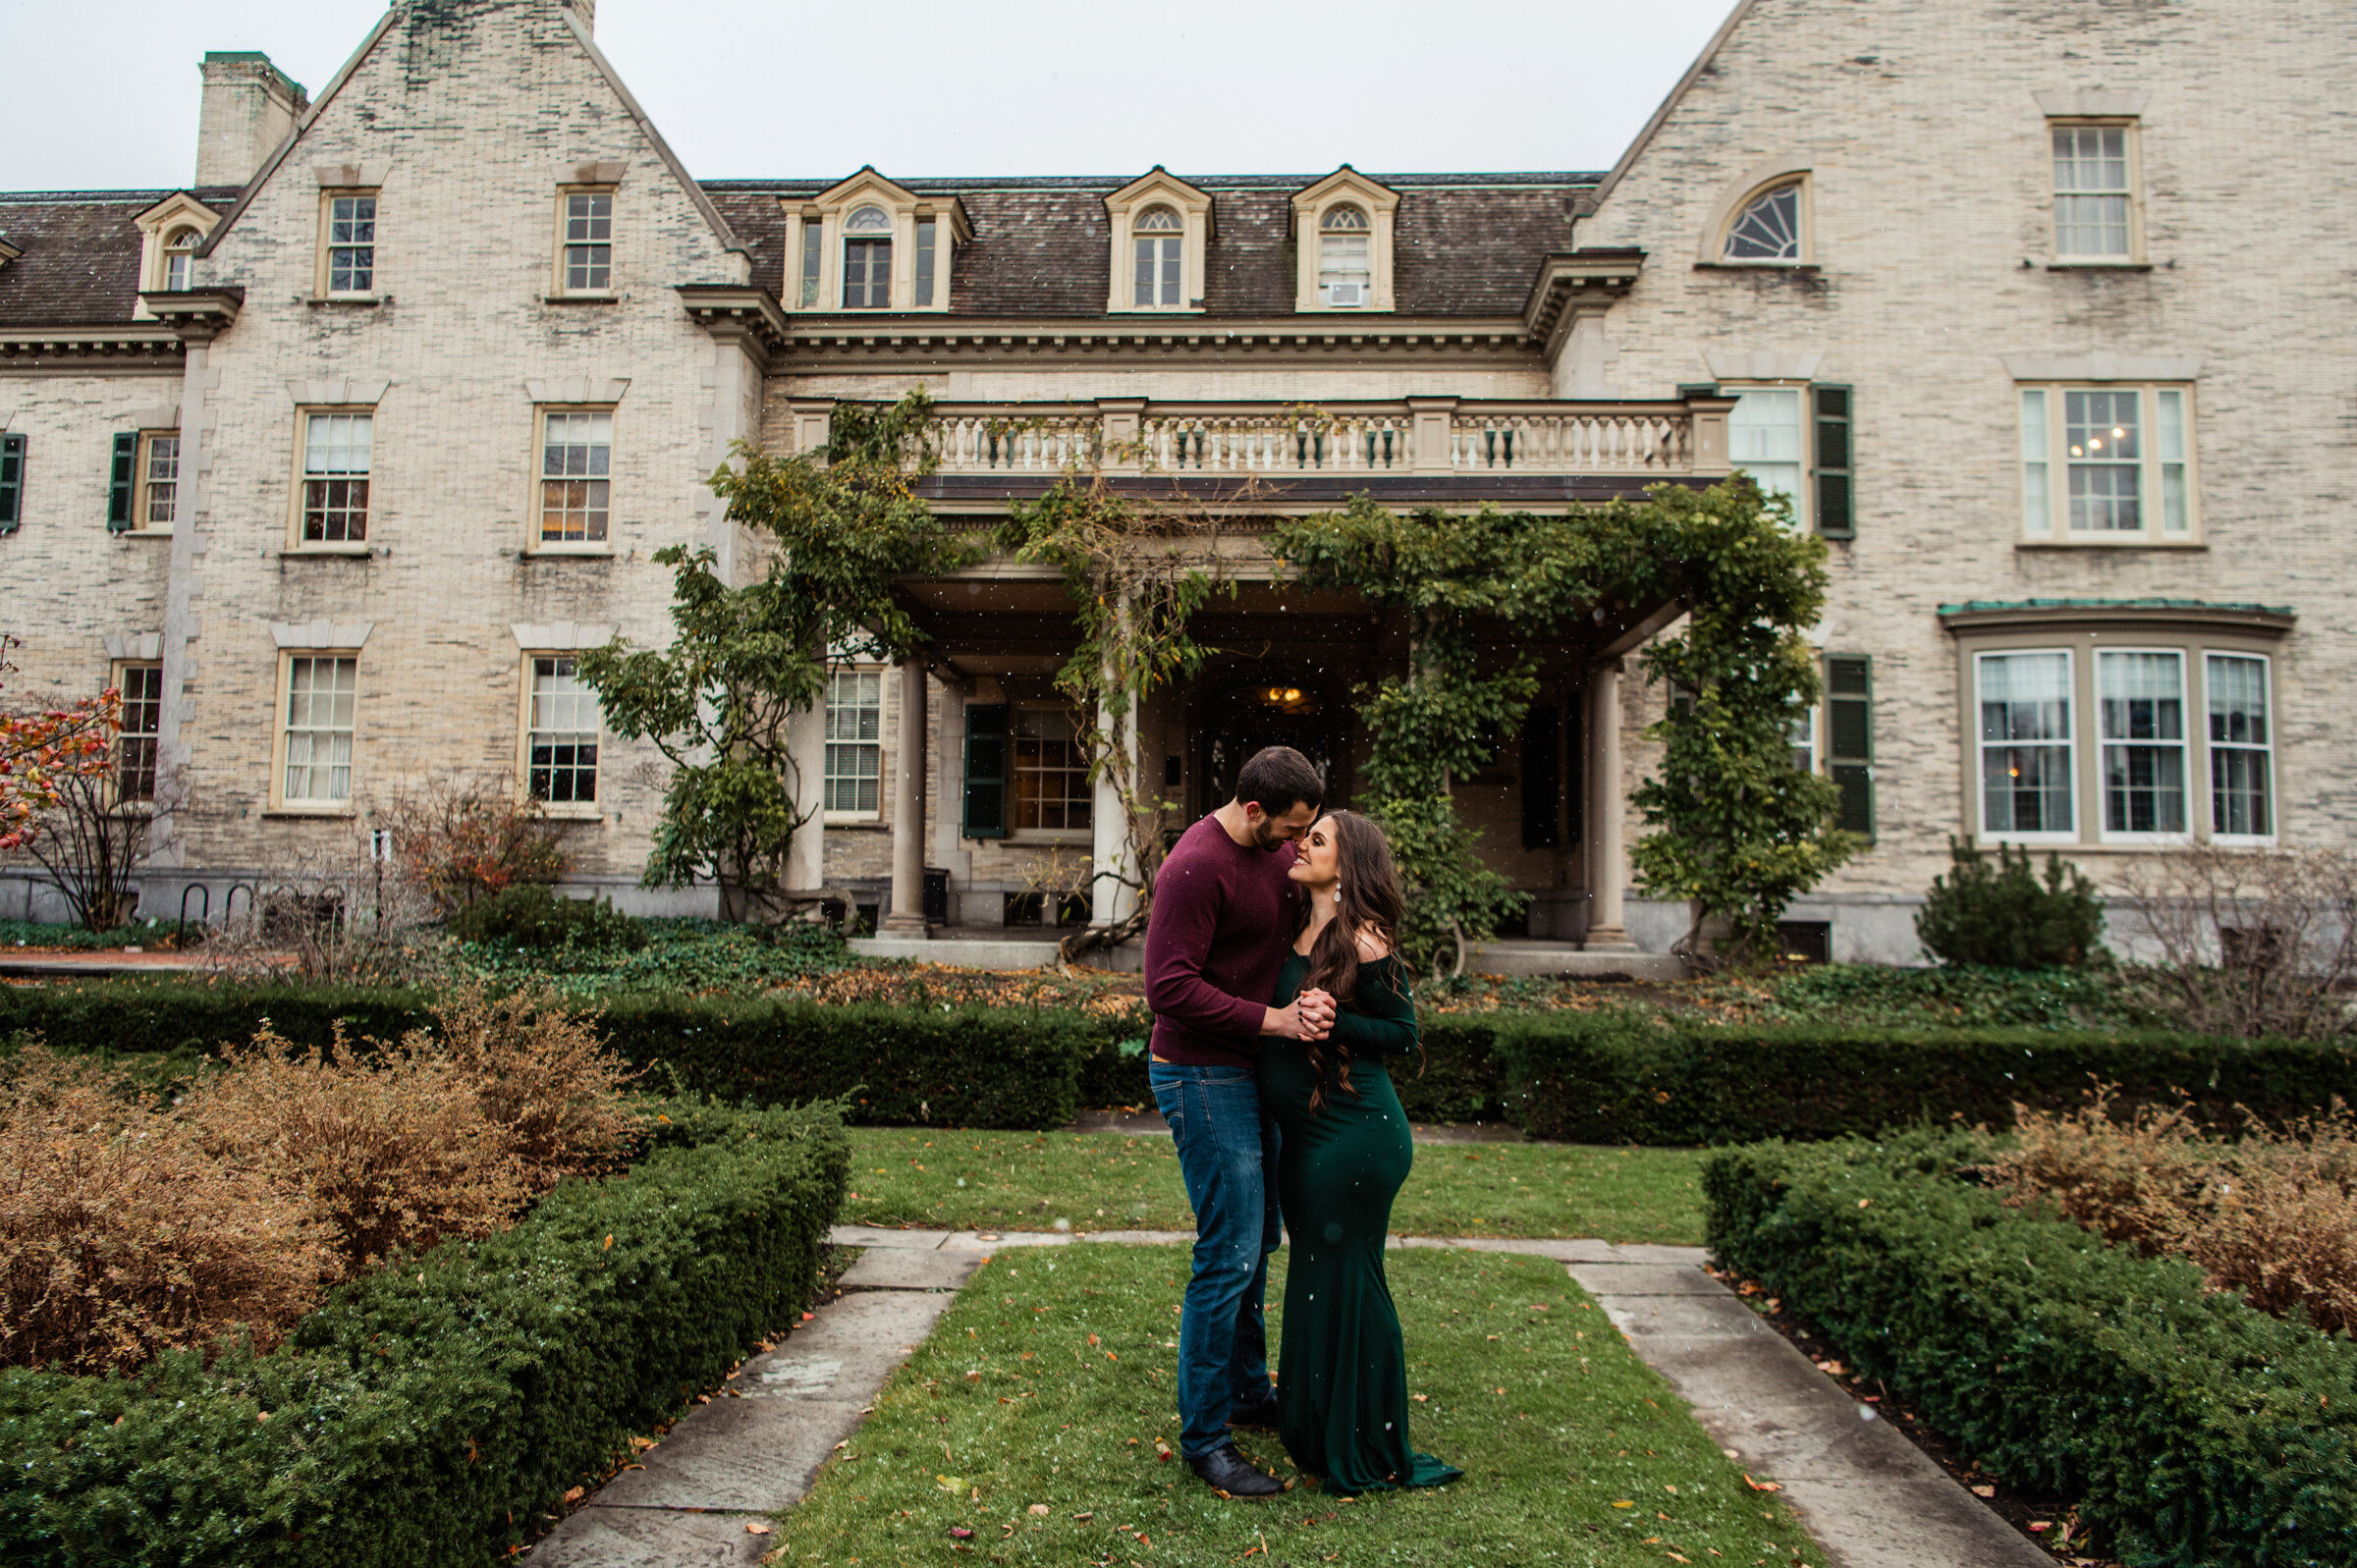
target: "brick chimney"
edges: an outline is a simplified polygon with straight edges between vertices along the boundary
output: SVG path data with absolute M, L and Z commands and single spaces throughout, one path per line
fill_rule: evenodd
M 273 66 L 263 53 L 248 51 L 206 52 L 200 66 L 203 83 L 195 179 L 196 186 L 244 186 L 278 147 L 309 103 L 304 89 Z

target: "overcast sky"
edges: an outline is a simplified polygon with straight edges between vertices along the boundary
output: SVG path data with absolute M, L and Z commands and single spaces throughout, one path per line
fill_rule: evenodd
M 597 40 L 691 172 L 701 178 L 842 176 L 868 162 L 892 176 L 1131 175 L 1159 162 L 1179 173 L 1322 173 L 1343 162 L 1386 172 L 1603 169 L 1612 163 L 1723 21 L 1734 0 L 1358 0 L 1351 4 L 1221 0 L 1139 7 L 1039 0 L 995 5 L 930 0 L 852 4 L 785 0 L 598 0 Z M 192 177 L 202 52 L 258 49 L 312 91 L 320 90 L 382 12 L 381 0 L 0 0 L 0 58 L 8 62 L 9 134 L 0 140 L 0 189 L 176 188 Z

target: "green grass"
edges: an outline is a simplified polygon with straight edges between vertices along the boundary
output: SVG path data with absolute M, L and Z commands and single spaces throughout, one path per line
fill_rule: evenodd
M 802 1566 L 945 1562 L 1190 1565 L 1266 1564 L 1727 1564 L 1733 1568 L 1825 1561 L 1785 1508 L 1747 1483 L 1558 1264 L 1507 1255 L 1416 1251 L 1386 1259 L 1411 1360 L 1411 1441 L 1466 1471 L 1447 1488 L 1339 1499 L 1304 1486 L 1267 1502 L 1222 1501 L 1156 1449 L 1178 1436 L 1172 1395 L 1178 1299 L 1189 1264 L 1179 1248 L 1097 1245 L 1001 1254 L 972 1278 L 922 1348 L 888 1380 L 868 1421 L 822 1472 L 806 1500 L 780 1516 L 775 1561 Z M 1273 1434 L 1245 1433 L 1245 1450 L 1288 1480 L 1294 1476 Z M 1272 1262 L 1271 1335 L 1282 1333 L 1282 1250 Z
M 841 1216 L 843 1223 L 966 1229 L 1048 1229 L 1064 1218 L 1075 1229 L 1192 1229 L 1193 1222 L 1171 1140 L 1163 1136 L 854 1128 L 851 1190 Z M 1699 1245 L 1704 1237 L 1699 1179 L 1702 1151 L 1671 1148 L 1614 1149 L 1578 1146 L 1418 1144 L 1411 1173 L 1394 1209 L 1394 1229 L 1421 1235 L 1595 1237 L 1613 1241 Z

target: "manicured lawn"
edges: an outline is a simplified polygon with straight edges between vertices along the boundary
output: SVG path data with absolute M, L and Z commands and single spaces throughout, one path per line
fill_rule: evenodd
M 1156 1448 L 1178 1437 L 1172 1394 L 1178 1301 L 1188 1263 L 1183 1249 L 1110 1244 L 1007 1252 L 985 1264 L 917 1354 L 887 1382 L 871 1418 L 821 1473 L 808 1499 L 779 1517 L 776 1562 L 836 1567 L 973 1559 L 1004 1563 L 1207 1565 L 1238 1563 L 1446 1564 L 1822 1564 L 1825 1560 L 1779 1500 L 1752 1488 L 1558 1264 L 1508 1255 L 1417 1251 L 1386 1260 L 1411 1354 L 1412 1441 L 1464 1469 L 1464 1479 L 1439 1490 L 1338 1499 L 1303 1486 L 1268 1502 L 1222 1501 Z M 1272 1433 L 1244 1433 L 1244 1449 L 1288 1480 L 1295 1476 Z M 1282 1250 L 1272 1264 L 1271 1336 L 1282 1334 Z
M 1051 1229 L 1060 1217 L 1076 1229 L 1192 1229 L 1193 1221 L 1171 1141 L 1165 1136 L 852 1128 L 853 1165 L 843 1222 L 970 1229 Z M 1413 1169 L 1394 1210 L 1394 1228 L 1411 1234 L 1595 1237 L 1613 1241 L 1701 1244 L 1700 1151 L 1519 1145 L 1418 1145 Z

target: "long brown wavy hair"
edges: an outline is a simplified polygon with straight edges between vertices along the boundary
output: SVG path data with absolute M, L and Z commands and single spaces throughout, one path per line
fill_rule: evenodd
M 1336 841 L 1339 902 L 1335 917 L 1313 943 L 1303 989 L 1324 989 L 1342 1006 L 1355 1011 L 1361 965 L 1357 938 L 1362 932 L 1380 937 L 1385 946 L 1396 952 L 1404 900 L 1392 855 L 1383 833 L 1365 818 L 1342 809 L 1327 814 Z M 1330 1087 L 1354 1096 L 1360 1092 L 1350 1082 L 1351 1054 L 1346 1044 L 1332 1039 L 1307 1043 L 1308 1056 L 1318 1078 L 1309 1102 L 1312 1111 L 1323 1109 Z M 1395 962 L 1387 975 L 1391 988 L 1400 990 L 1401 967 Z M 1312 911 L 1305 900 L 1301 921 L 1306 927 Z

